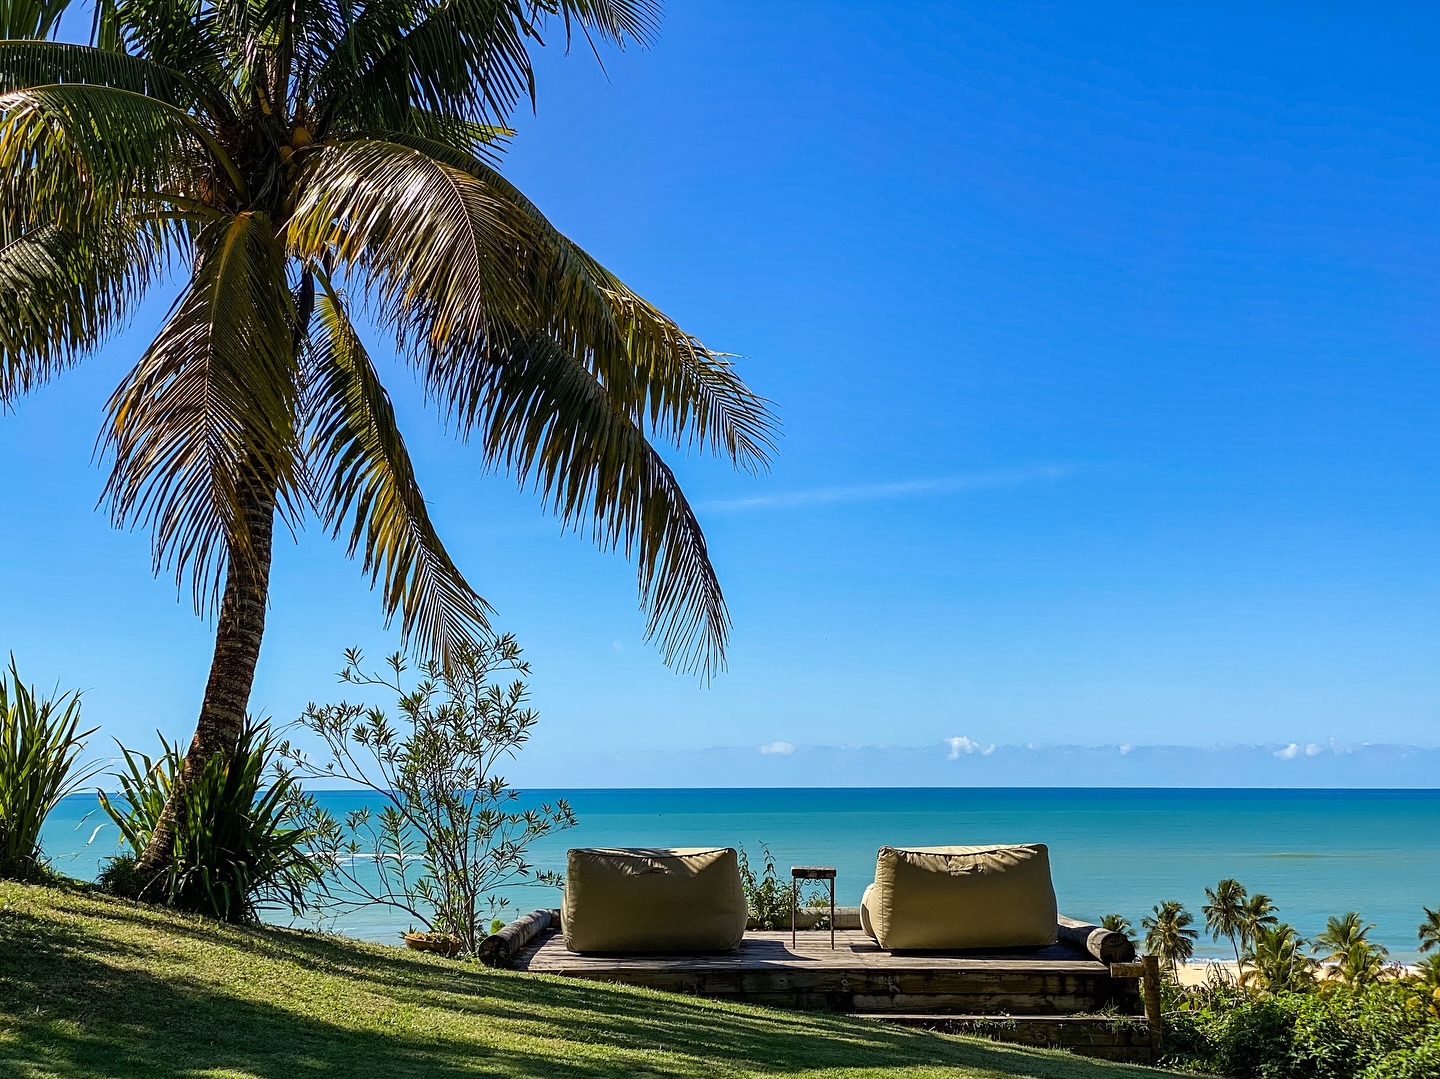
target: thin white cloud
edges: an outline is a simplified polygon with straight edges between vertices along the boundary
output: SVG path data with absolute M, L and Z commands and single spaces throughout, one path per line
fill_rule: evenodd
M 703 510 L 717 512 L 793 508 L 904 499 L 1019 486 L 1028 483 L 1063 478 L 1074 470 L 1069 466 L 1038 466 L 974 473 L 956 476 L 861 485 L 825 487 L 738 499 L 709 501 L 700 505 Z
M 793 744 L 783 741 L 775 741 L 758 747 L 759 751 L 762 755 L 776 755 L 787 756 L 793 754 L 796 748 Z
M 958 736 L 944 739 L 949 748 L 948 760 L 957 760 L 962 755 L 971 755 L 978 753 L 982 756 L 988 756 L 995 752 L 996 748 L 994 744 L 983 745 L 965 736 Z
M 1293 760 L 1297 758 L 1301 751 L 1301 747 L 1296 743 L 1292 742 L 1287 746 L 1279 750 L 1274 751 L 1273 755 L 1277 758 L 1283 760 Z
M 1304 749 L 1306 757 L 1314 757 L 1320 754 L 1325 749 L 1321 745 L 1312 742 L 1307 744 Z

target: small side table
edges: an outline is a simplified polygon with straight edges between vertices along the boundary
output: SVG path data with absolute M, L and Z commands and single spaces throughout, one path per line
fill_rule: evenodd
M 800 880 L 825 880 L 829 881 L 831 949 L 835 949 L 835 883 L 837 872 L 834 867 L 807 866 L 791 866 L 792 882 L 792 949 L 796 946 L 796 925 L 798 909 L 798 888 Z

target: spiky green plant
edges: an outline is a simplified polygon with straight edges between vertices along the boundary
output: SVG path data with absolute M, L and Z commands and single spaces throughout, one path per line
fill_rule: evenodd
M 40 833 L 45 820 L 59 800 L 85 783 L 98 769 L 76 768 L 86 741 L 95 729 L 80 731 L 80 699 L 76 691 L 45 699 L 22 680 L 12 653 L 7 671 L 0 672 L 0 876 L 31 880 L 41 872 L 42 860 Z
M 1130 921 L 1119 913 L 1111 913 L 1103 916 L 1100 923 L 1102 927 L 1121 934 L 1133 941 L 1133 927 Z
M 161 738 L 162 754 L 156 759 L 128 749 L 122 750 L 126 767 L 117 776 L 121 790 L 116 798 L 102 792 L 100 802 L 134 853 L 111 864 L 101 880 L 124 894 L 234 922 L 253 921 L 261 908 L 282 907 L 298 914 L 306 907 L 307 891 L 321 880 L 321 868 L 306 850 L 312 833 L 296 824 L 304 795 L 290 775 L 278 767 L 278 749 L 264 724 L 248 723 L 231 753 L 213 753 L 193 781 L 181 789 L 181 810 L 172 859 L 165 871 L 156 874 L 135 866 L 162 817 L 185 759 L 179 747 Z
M 150 526 L 157 570 L 167 567 L 217 619 L 215 654 L 180 789 L 241 732 L 263 634 L 276 517 L 293 529 L 310 516 L 346 543 L 412 647 L 436 662 L 484 638 L 489 608 L 453 562 L 434 527 L 380 374 L 356 327 L 359 314 L 388 333 L 445 423 L 479 449 L 477 465 L 510 473 L 567 524 L 634 558 L 649 633 L 669 662 L 707 675 L 723 663 L 730 619 L 698 520 L 657 445 L 697 448 L 747 470 L 765 465 L 775 430 L 769 405 L 745 386 L 726 357 L 705 347 L 557 230 L 497 169 L 508 116 L 535 92 L 530 50 L 552 29 L 618 45 L 649 40 L 658 26 L 655 0 L 290 0 L 97 0 L 90 46 L 33 40 L 0 41 L 0 407 L 96 350 L 156 286 L 179 276 L 182 288 L 158 334 L 112 396 L 103 440 L 113 464 L 106 493 L 116 523 Z M 174 796 L 141 863 L 162 869 L 174 839 Z M 42 19 L 25 16 L 2 28 L 11 39 L 40 35 Z

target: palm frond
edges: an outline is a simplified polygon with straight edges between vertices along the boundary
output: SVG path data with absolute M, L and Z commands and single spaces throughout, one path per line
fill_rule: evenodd
M 577 30 L 593 43 L 596 38 L 620 46 L 632 40 L 644 45 L 658 34 L 660 5 L 652 0 L 437 0 L 425 4 L 402 0 L 376 0 L 348 19 L 317 79 L 317 96 L 328 119 L 351 131 L 371 129 L 404 130 L 404 115 L 411 107 L 484 124 L 503 125 L 522 101 L 534 103 L 535 79 L 530 47 L 541 45 L 548 20 L 560 17 L 567 41 Z
M 491 165 L 469 154 L 417 134 L 392 134 L 393 143 L 409 146 L 480 181 L 496 207 L 505 214 L 513 233 L 527 237 L 533 248 L 522 267 L 534 309 L 548 313 L 542 329 L 567 346 L 605 386 L 610 396 L 657 437 L 721 454 L 738 467 L 752 471 L 767 466 L 778 432 L 771 404 L 744 385 L 728 358 L 708 349 L 620 281 L 601 264 L 562 234 L 522 193 Z M 454 417 L 464 426 L 467 422 L 468 404 L 456 400 Z
M 673 474 L 633 420 L 615 406 L 603 385 L 559 344 L 539 333 L 496 335 L 494 350 L 467 367 L 466 385 L 445 387 L 476 403 L 473 426 L 489 462 L 512 473 L 522 486 L 533 487 L 568 528 L 589 523 L 594 541 L 603 548 L 619 548 L 636 563 L 642 604 L 647 609 L 647 637 L 656 640 L 667 662 L 709 677 L 723 665 L 730 620 L 700 525 Z
M 520 100 L 534 97 L 534 72 L 526 41 L 538 39 L 534 5 L 515 0 L 434 0 L 428 4 L 376 0 L 355 19 L 320 74 L 316 93 L 323 115 L 351 130 L 403 128 L 403 119 L 413 107 L 483 123 L 503 124 Z
M 63 42 L 16 40 L 0 40 L 0 93 L 38 86 L 75 83 L 112 87 L 150 96 L 176 106 L 183 106 L 190 84 L 186 76 L 146 58 Z
M 54 30 L 59 19 L 75 0 L 0 0 L 0 38 L 11 39 L 39 39 L 48 37 Z
M 571 36 L 573 27 L 578 27 L 589 38 L 592 33 L 622 49 L 629 39 L 643 46 L 650 44 L 659 35 L 661 6 L 656 0 L 559 0 L 555 5 L 565 24 L 567 39 Z
M 528 245 L 484 186 L 472 176 L 411 148 L 376 140 L 358 140 L 322 147 L 311 155 L 297 184 L 296 205 L 288 223 L 287 242 L 291 255 L 325 265 L 332 260 L 364 282 L 377 302 L 381 318 L 399 332 L 406 346 L 444 355 L 480 348 L 486 336 L 490 310 L 531 316 L 530 302 L 517 271 L 517 261 Z
M 489 605 L 474 592 L 450 558 L 432 524 L 388 396 L 360 340 L 349 321 L 341 297 L 322 275 L 322 291 L 316 302 L 316 326 L 311 342 L 305 409 L 312 431 L 307 457 L 313 470 L 317 511 L 337 537 L 349 526 L 349 556 L 363 551 L 363 567 L 373 583 L 380 583 L 387 620 L 399 613 L 402 635 L 444 666 L 457 649 L 475 645 L 478 634 L 488 630 Z
M 234 3 L 219 5 L 198 3 L 194 0 L 96 0 L 96 44 L 103 49 L 145 57 L 156 63 L 185 74 L 212 88 L 233 85 L 233 58 L 227 54 L 224 32 L 225 12 L 236 7 Z
M 75 83 L 32 87 L 0 95 L 0 207 L 13 221 L 17 214 L 81 229 L 97 215 L 109 216 L 135 198 L 160 193 L 201 198 L 213 182 L 227 180 L 239 191 L 245 184 L 214 138 L 184 110 L 134 91 Z
M 172 567 L 180 584 L 189 577 L 198 610 L 207 611 L 217 596 L 226 556 L 248 558 L 252 550 L 244 506 L 248 492 L 259 491 L 293 514 L 300 491 L 295 417 L 297 413 L 296 310 L 285 276 L 282 253 L 265 214 L 242 213 L 203 234 L 194 277 L 158 336 L 111 399 L 105 440 L 115 459 L 105 492 L 118 525 L 144 524 L 153 530 L 156 569 Z
M 164 253 L 157 249 L 154 231 L 123 219 L 79 234 L 43 224 L 20 232 L 0 247 L 0 406 L 31 390 L 96 347 L 133 309 L 165 262 Z

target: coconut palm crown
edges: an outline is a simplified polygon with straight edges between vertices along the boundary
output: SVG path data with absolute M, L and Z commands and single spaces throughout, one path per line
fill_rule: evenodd
M 1270 897 L 1264 893 L 1252 893 L 1245 898 L 1243 909 L 1243 926 L 1240 938 L 1243 947 L 1252 947 L 1260 931 L 1279 925 L 1278 909 Z
M 1272 924 L 1257 924 L 1249 936 L 1250 946 L 1246 956 L 1248 967 L 1241 975 L 1241 983 L 1277 993 L 1284 991 L 1303 992 L 1314 988 L 1315 961 L 1303 953 L 1308 942 L 1297 934 L 1293 926 L 1277 921 Z
M 1194 956 L 1194 944 L 1199 932 L 1192 928 L 1193 916 L 1179 901 L 1168 900 L 1154 906 L 1151 915 L 1143 916 L 1141 924 L 1146 931 L 1145 946 L 1148 953 L 1158 957 L 1169 965 L 1173 977 L 1177 974 L 1179 963 L 1187 961 Z
M 1206 928 L 1217 942 L 1223 936 L 1231 941 L 1238 969 L 1240 962 L 1240 941 L 1246 933 L 1246 922 L 1245 905 L 1247 898 L 1247 890 L 1235 879 L 1228 878 L 1219 881 L 1214 889 L 1206 887 L 1205 892 L 1208 901 L 1202 907 Z
M 1440 909 L 1422 908 L 1425 916 L 1418 928 L 1417 935 L 1419 943 L 1419 951 L 1423 953 L 1440 948 Z
M 157 335 L 112 395 L 102 438 L 112 464 L 105 493 L 116 523 L 152 530 L 156 570 L 170 569 L 203 613 L 216 614 L 216 651 L 187 771 L 233 741 L 242 727 L 263 631 L 275 518 L 294 530 L 310 515 L 347 543 L 412 649 L 438 660 L 487 631 L 488 606 L 452 561 L 432 523 L 379 371 L 356 329 L 359 316 L 387 333 L 445 424 L 478 447 L 481 466 L 512 474 L 564 521 L 634 559 L 650 634 L 669 663 L 707 675 L 723 664 L 729 620 L 700 526 L 657 443 L 718 455 L 742 470 L 764 467 L 775 429 L 769 405 L 746 387 L 725 357 L 707 349 L 560 233 L 496 168 L 506 118 L 535 92 L 530 52 L 550 31 L 619 46 L 653 36 L 658 9 L 643 0 L 99 0 L 89 46 L 42 40 L 70 1 L 8 5 L 0 50 L 0 408 L 96 350 L 153 290 L 179 280 L 179 293 Z

